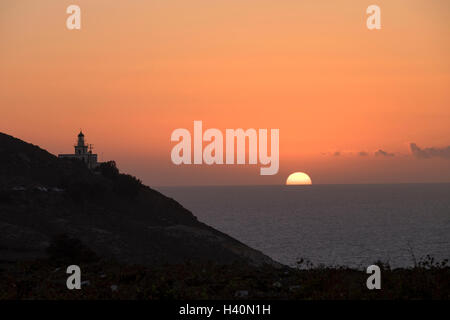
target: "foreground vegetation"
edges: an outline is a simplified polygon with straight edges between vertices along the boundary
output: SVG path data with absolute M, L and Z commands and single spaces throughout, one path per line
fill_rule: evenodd
M 119 264 L 111 261 L 99 260 L 87 249 L 80 247 L 76 259 L 81 268 L 82 290 L 68 290 L 66 286 L 68 259 L 61 257 L 62 251 L 56 246 L 49 248 L 51 259 L 1 264 L 0 275 L 0 299 L 334 299 L 450 299 L 450 268 L 445 261 L 437 263 L 430 257 L 421 260 L 413 269 L 391 269 L 388 265 L 378 262 L 382 270 L 382 290 L 368 290 L 366 286 L 367 275 L 364 271 L 340 267 L 317 267 L 300 260 L 298 268 L 251 267 L 243 264 L 222 265 L 216 264 L 198 264 L 190 263 L 153 267 Z M 80 246 L 75 240 L 71 246 Z

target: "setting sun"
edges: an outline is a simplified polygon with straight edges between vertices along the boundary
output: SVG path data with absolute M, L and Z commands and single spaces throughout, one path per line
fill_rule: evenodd
M 311 185 L 312 183 L 311 179 L 306 173 L 300 172 L 296 172 L 291 174 L 290 174 L 286 181 L 286 185 Z

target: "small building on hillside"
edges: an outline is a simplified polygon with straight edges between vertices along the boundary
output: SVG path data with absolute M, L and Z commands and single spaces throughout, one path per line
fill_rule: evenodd
M 96 168 L 99 164 L 97 154 L 92 154 L 92 145 L 87 145 L 85 141 L 84 135 L 81 130 L 78 136 L 77 144 L 74 147 L 74 154 L 59 154 L 57 158 L 65 158 L 78 159 L 84 161 L 90 169 Z

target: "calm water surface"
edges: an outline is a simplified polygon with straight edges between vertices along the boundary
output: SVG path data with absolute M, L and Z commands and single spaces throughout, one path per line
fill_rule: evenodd
M 450 184 L 393 184 L 389 185 L 341 185 L 289 186 L 167 187 L 156 188 L 161 192 L 179 202 L 202 221 L 261 251 L 276 260 L 292 266 L 301 258 L 306 258 L 317 264 L 361 267 L 379 260 L 388 262 L 394 267 L 405 267 L 413 265 L 413 255 L 417 259 L 428 254 L 438 259 L 450 258 Z

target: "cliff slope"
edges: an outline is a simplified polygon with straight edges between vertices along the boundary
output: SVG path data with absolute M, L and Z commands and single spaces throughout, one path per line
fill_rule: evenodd
M 114 259 L 122 263 L 132 263 L 150 265 L 159 265 L 167 263 L 180 263 L 188 261 L 203 262 L 210 261 L 220 263 L 244 262 L 253 265 L 279 265 L 265 255 L 214 229 L 198 221 L 196 217 L 177 202 L 142 184 L 132 176 L 120 174 L 113 163 L 104 164 L 96 171 L 90 171 L 80 160 L 60 159 L 38 147 L 0 132 L 0 260 L 11 261 L 44 257 L 52 240 L 59 235 L 63 234 L 80 240 L 101 257 Z

